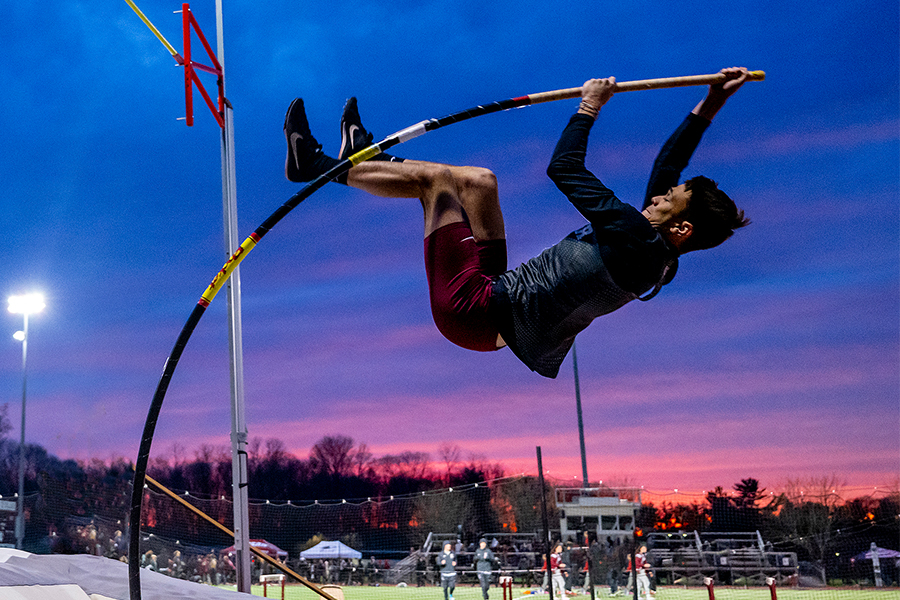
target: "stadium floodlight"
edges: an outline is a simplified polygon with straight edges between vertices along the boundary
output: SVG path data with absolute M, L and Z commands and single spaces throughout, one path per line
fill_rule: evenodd
M 8 297 L 8 309 L 11 313 L 23 315 L 24 322 L 23 331 L 14 333 L 15 338 L 22 342 L 22 372 L 23 376 L 21 421 L 19 455 L 17 514 L 15 526 L 16 544 L 16 549 L 23 549 L 25 532 L 24 513 L 24 482 L 25 460 L 25 424 L 27 385 L 27 354 L 28 332 L 28 316 L 42 311 L 46 306 L 42 295 L 38 293 L 21 295 Z
M 8 297 L 8 309 L 11 313 L 24 315 L 33 314 L 40 312 L 46 307 L 44 300 L 43 295 L 36 293 L 14 296 Z

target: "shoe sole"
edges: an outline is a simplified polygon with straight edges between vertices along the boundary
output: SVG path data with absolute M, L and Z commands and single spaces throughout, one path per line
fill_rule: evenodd
M 309 177 L 303 174 L 303 170 L 299 160 L 299 154 L 297 151 L 298 141 L 308 141 L 304 135 L 307 134 L 314 144 L 319 146 L 309 130 L 308 122 L 305 113 L 305 107 L 302 98 L 295 98 L 290 105 L 286 113 L 284 124 L 284 132 L 288 148 L 285 164 L 285 176 L 290 181 L 299 183 L 311 181 L 314 177 Z M 289 125 L 293 121 L 292 117 L 295 113 L 295 107 L 303 116 L 303 120 L 305 124 L 305 133 L 294 130 L 289 133 Z
M 299 170 L 298 161 L 294 147 L 293 133 L 288 133 L 289 124 L 296 105 L 299 103 L 302 111 L 306 112 L 301 98 L 295 98 L 291 103 L 286 113 L 283 128 L 288 149 L 285 164 L 285 175 L 288 180 L 296 183 L 297 177 L 292 175 L 295 167 Z

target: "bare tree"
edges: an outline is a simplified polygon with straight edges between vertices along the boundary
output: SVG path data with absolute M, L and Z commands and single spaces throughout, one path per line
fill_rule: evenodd
M 357 477 L 365 477 L 371 469 L 371 465 L 373 460 L 373 454 L 368 450 L 368 446 L 364 443 L 358 445 L 352 457 L 352 462 L 354 473 Z
M 13 426 L 8 414 L 9 410 L 9 403 L 0 404 L 0 441 L 6 438 L 8 434 L 13 430 Z
M 398 455 L 386 455 L 374 461 L 376 467 L 382 480 L 386 482 L 391 479 L 397 477 L 405 477 L 411 479 L 425 479 L 429 477 L 430 473 L 430 458 L 428 454 L 423 452 L 404 451 Z
M 176 467 L 182 464 L 186 461 L 185 457 L 187 451 L 184 445 L 174 440 L 170 447 L 169 452 L 171 456 L 171 466 Z
M 431 465 L 429 453 L 424 452 L 420 452 L 404 451 L 400 456 L 402 462 L 405 467 L 407 475 L 412 478 L 419 479 L 429 478 L 431 471 Z
M 794 543 L 807 551 L 811 560 L 819 571 L 823 582 L 827 582 L 824 559 L 835 534 L 835 518 L 841 499 L 841 489 L 844 485 L 836 475 L 814 478 L 789 480 L 785 486 L 785 492 L 775 500 L 775 505 L 778 510 L 778 523 L 783 533 Z
M 265 452 L 264 459 L 268 461 L 278 462 L 282 462 L 287 455 L 286 446 L 282 440 L 274 438 L 268 438 L 265 443 Z
M 350 475 L 353 462 L 352 454 L 354 443 L 353 438 L 337 435 L 339 436 L 326 436 L 319 440 L 312 448 L 310 452 L 310 462 L 314 471 L 326 473 L 332 475 L 339 476 Z
M 463 473 L 468 472 L 472 474 L 479 474 L 482 481 L 487 481 L 499 478 L 505 476 L 505 470 L 500 463 L 488 461 L 486 456 L 482 454 L 471 453 L 467 462 L 462 469 Z
M 215 462 L 217 453 L 215 447 L 209 444 L 201 444 L 199 448 L 195 452 L 195 461 L 210 463 Z
M 448 442 L 443 442 L 438 448 L 438 455 L 445 468 L 445 473 L 444 480 L 445 484 L 449 481 L 453 473 L 457 468 L 461 462 L 462 450 L 457 444 L 452 444 Z
M 248 461 L 250 462 L 259 460 L 261 457 L 261 448 L 263 443 L 262 439 L 258 437 L 250 438 L 246 448 Z

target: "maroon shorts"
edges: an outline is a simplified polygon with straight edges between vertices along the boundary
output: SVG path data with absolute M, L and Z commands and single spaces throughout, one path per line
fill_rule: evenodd
M 498 330 L 489 313 L 493 277 L 506 271 L 506 243 L 504 239 L 475 242 L 469 224 L 460 222 L 447 225 L 433 232 L 424 241 L 425 264 L 429 287 L 433 319 L 439 331 L 450 341 L 464 348 L 477 351 L 497 351 Z

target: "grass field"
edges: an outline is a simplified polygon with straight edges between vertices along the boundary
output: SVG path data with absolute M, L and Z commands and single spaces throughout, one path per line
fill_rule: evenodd
M 900 589 L 893 587 L 884 589 L 829 588 L 807 589 L 777 589 L 777 600 L 900 600 Z M 438 587 L 353 586 L 342 588 L 345 600 L 443 600 L 442 590 Z M 736 588 L 715 587 L 715 600 L 771 600 L 769 589 L 765 587 Z M 655 600 L 710 600 L 706 587 L 659 587 Z M 287 585 L 285 592 L 285 600 L 316 600 L 320 597 L 301 585 Z M 482 600 L 480 587 L 462 586 L 455 589 L 454 600 Z M 516 586 L 513 590 L 513 600 L 550 600 L 547 594 L 528 594 L 529 589 Z M 281 587 L 268 587 L 268 598 L 281 598 Z M 502 590 L 493 586 L 490 591 L 490 600 L 502 600 Z M 254 585 L 252 591 L 254 595 L 263 596 L 263 587 Z M 603 588 L 604 593 L 596 595 L 598 599 L 609 600 L 608 588 Z M 629 600 L 630 596 L 617 596 L 617 600 Z M 573 598 L 584 600 L 591 596 L 580 595 Z

